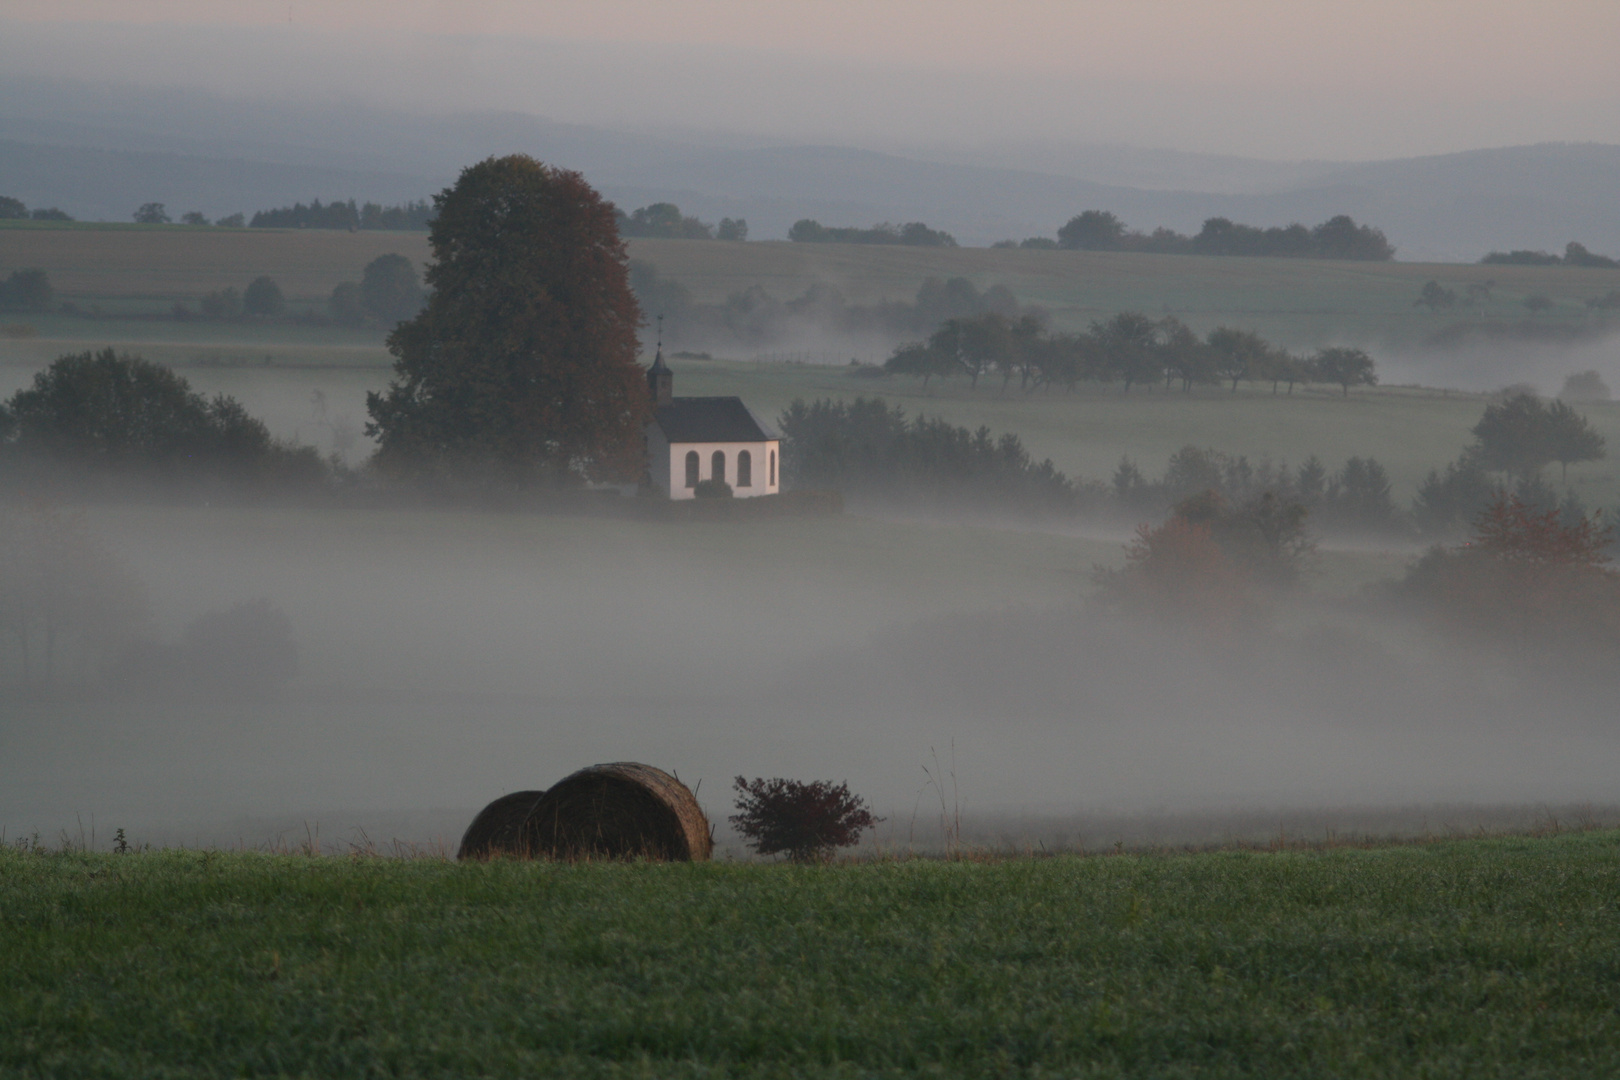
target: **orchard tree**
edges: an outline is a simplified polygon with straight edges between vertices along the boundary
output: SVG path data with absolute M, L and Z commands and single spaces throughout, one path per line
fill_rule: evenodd
M 1351 386 L 1364 385 L 1376 385 L 1375 361 L 1362 349 L 1334 347 L 1321 350 L 1314 356 L 1311 367 L 1316 377 L 1324 382 L 1340 385 L 1346 397 Z
M 514 482 L 635 481 L 643 471 L 642 429 L 650 408 L 642 371 L 637 363 L 639 310 L 628 283 L 626 250 L 615 225 L 614 209 L 578 174 L 515 155 L 485 160 L 464 170 L 455 185 L 436 196 L 430 240 L 434 258 L 425 276 L 432 293 L 423 310 L 388 336 L 396 378 L 384 394 L 368 394 L 368 434 L 379 439 L 379 463 L 410 471 L 496 470 Z
M 1119 313 L 1105 322 L 1092 321 L 1090 331 L 1104 357 L 1109 375 L 1122 380 L 1126 394 L 1136 382 L 1155 383 L 1162 371 L 1164 357 L 1160 350 L 1159 325 L 1142 313 L 1128 311 Z
M 1208 334 L 1207 343 L 1213 362 L 1213 371 L 1219 378 L 1231 380 L 1231 392 L 1235 393 L 1239 381 L 1244 378 L 1253 378 L 1263 373 L 1262 368 L 1271 351 L 1269 344 L 1255 332 L 1219 327 Z
M 374 259 L 365 267 L 360 284 L 360 302 L 364 311 L 387 326 L 392 326 L 417 314 L 420 310 L 424 299 L 416 269 L 408 258 L 399 254 L 385 254 Z
M 282 314 L 285 309 L 285 301 L 282 291 L 274 280 L 267 276 L 261 276 L 250 283 L 242 294 L 242 305 L 247 314 L 266 317 L 274 317 Z
M 1474 451 L 1483 468 L 1515 474 L 1527 481 L 1536 477 L 1547 464 L 1557 460 L 1567 472 L 1567 464 L 1602 459 L 1605 454 L 1605 440 L 1580 413 L 1562 401 L 1547 403 L 1528 393 L 1518 393 L 1497 404 L 1489 405 L 1472 431 L 1477 441 Z
M 1563 401 L 1553 401 L 1547 405 L 1547 419 L 1549 430 L 1549 449 L 1552 459 L 1561 465 L 1561 481 L 1567 481 L 1567 466 L 1572 463 L 1600 460 L 1605 456 L 1605 438 L 1592 427 L 1586 418 Z
M 1058 230 L 1058 246 L 1070 249 L 1093 250 L 1114 250 L 1120 246 L 1126 231 L 1125 225 L 1114 213 L 1089 209 L 1073 218 Z

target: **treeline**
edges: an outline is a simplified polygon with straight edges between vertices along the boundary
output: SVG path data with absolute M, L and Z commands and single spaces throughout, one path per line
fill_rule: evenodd
M 790 486 L 835 489 L 851 494 L 927 503 L 972 501 L 990 506 L 1050 514 L 1075 512 L 1093 506 L 1103 493 L 1100 487 L 1074 483 L 1048 460 L 1035 462 L 1016 434 L 992 435 L 988 426 L 972 430 L 922 415 L 909 420 L 901 407 L 888 407 L 881 399 L 857 397 L 853 402 L 795 400 L 777 421 L 783 442 L 784 478 Z
M 840 243 L 954 248 L 958 245 L 952 234 L 931 228 L 919 221 L 899 225 L 880 223 L 869 228 L 824 226 L 812 219 L 801 219 L 791 227 L 788 235 L 789 241 L 809 243 Z
M 632 238 L 696 239 L 742 242 L 747 240 L 748 228 L 746 219 L 723 217 L 718 225 L 710 225 L 693 216 L 683 215 L 677 205 L 672 203 L 656 203 L 627 213 L 616 207 L 614 211 L 620 235 Z
M 1338 215 L 1312 228 L 1297 223 L 1281 227 L 1260 227 L 1235 223 L 1224 217 L 1207 218 L 1198 234 L 1189 236 L 1161 227 L 1147 233 L 1128 229 L 1120 218 L 1108 211 L 1088 210 L 1074 217 L 1058 230 L 1057 238 L 1031 238 L 1022 242 L 1002 241 L 994 247 L 1056 248 L 1098 251 L 1127 251 L 1166 254 L 1191 254 L 1225 256 L 1256 256 L 1377 261 L 1392 260 L 1395 250 L 1379 229 L 1357 223 L 1348 215 Z
M 353 199 L 322 204 L 317 198 L 308 205 L 296 202 L 293 206 L 256 212 L 249 222 L 249 227 L 408 231 L 427 231 L 433 216 L 433 205 L 425 199 L 391 206 L 369 202 L 359 205 Z
M 993 314 L 1012 320 L 1033 312 L 1019 304 L 1009 289 L 999 284 L 981 290 L 965 278 L 928 278 L 922 283 L 913 302 L 887 301 L 871 305 L 852 304 L 837 287 L 817 283 L 795 298 L 780 299 L 759 285 L 733 293 L 717 304 L 699 303 L 681 283 L 662 277 L 652 264 L 639 260 L 630 261 L 630 284 L 644 313 L 662 317 L 668 343 L 723 343 L 745 348 L 763 348 L 800 337 L 892 338 L 927 333 L 945 320 Z
M 74 219 L 67 213 L 55 207 L 28 209 L 23 201 L 10 196 L 0 196 L 0 220 L 74 221 Z
M 1604 441 L 1580 415 L 1565 407 L 1521 395 L 1489 406 L 1473 431 L 1475 442 L 1443 470 L 1432 469 L 1407 508 L 1396 505 L 1387 469 L 1373 456 L 1353 456 L 1334 470 L 1313 454 L 1297 466 L 1189 445 L 1173 453 L 1155 479 L 1126 456 L 1107 483 L 1067 477 L 1048 459 L 1036 461 L 1016 434 L 956 426 L 936 417 L 911 416 L 879 399 L 796 401 L 776 420 L 783 439 L 783 475 L 791 486 L 838 489 L 851 496 L 946 509 L 991 509 L 1040 517 L 1087 515 L 1133 520 L 1161 515 L 1188 500 L 1210 495 L 1231 508 L 1270 505 L 1283 518 L 1293 516 L 1330 530 L 1414 539 L 1454 537 L 1493 502 L 1511 497 L 1532 512 L 1554 514 L 1571 523 L 1585 519 L 1588 509 L 1572 492 L 1559 493 L 1542 475 L 1547 464 L 1601 459 Z
M 1161 476 L 1150 480 L 1133 461 L 1123 459 L 1109 483 L 1067 477 L 1050 459 L 1035 460 L 1017 434 L 957 426 L 937 417 L 911 416 L 878 398 L 856 397 L 852 402 L 795 400 L 776 420 L 783 439 L 784 478 L 793 486 L 839 489 L 848 495 L 944 509 L 980 508 L 1043 517 L 1085 515 L 1128 518 L 1160 514 L 1187 498 L 1211 492 L 1234 505 L 1245 505 L 1265 495 L 1302 507 L 1324 525 L 1368 531 L 1389 530 L 1403 523 L 1391 498 L 1388 474 L 1374 458 L 1354 457 L 1332 472 L 1313 456 L 1297 469 L 1189 445 L 1171 455 Z
M 1359 348 L 1324 348 L 1308 356 L 1293 354 L 1250 331 L 1220 327 L 1201 337 L 1174 317 L 1155 320 L 1138 312 L 1122 312 L 1105 321 L 1094 321 L 1086 333 L 1049 333 L 1039 312 L 1013 317 L 999 311 L 947 319 L 926 341 L 899 346 L 883 366 L 888 373 L 923 378 L 925 388 L 932 379 L 967 378 L 974 389 L 982 376 L 999 376 L 1003 391 L 1017 378 L 1021 391 L 1073 390 L 1082 382 L 1121 383 L 1127 393 L 1134 385 L 1178 385 L 1187 393 L 1194 385 L 1228 383 L 1233 393 L 1242 380 L 1270 383 L 1274 393 L 1311 383 L 1338 385 L 1347 396 L 1350 387 L 1377 384 L 1375 361 Z
M 65 472 L 81 478 L 101 478 L 119 482 L 131 476 L 186 487 L 223 486 L 248 489 L 317 484 L 326 478 L 329 468 L 312 447 L 291 445 L 274 438 L 265 425 L 225 394 L 206 399 L 168 367 L 109 349 L 62 356 L 34 377 L 33 382 L 0 405 L 0 470 L 12 484 L 25 484 L 32 477 L 50 478 Z
M 1483 264 L 1520 265 L 1539 266 L 1562 265 L 1577 267 L 1611 269 L 1620 268 L 1620 260 L 1592 253 L 1582 244 L 1572 241 L 1567 245 L 1563 256 L 1541 251 L 1525 250 L 1515 250 L 1507 252 L 1492 251 L 1479 261 Z

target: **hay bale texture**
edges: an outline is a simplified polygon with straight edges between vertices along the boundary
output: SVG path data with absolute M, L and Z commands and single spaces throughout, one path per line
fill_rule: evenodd
M 484 809 L 468 829 L 457 858 L 486 858 L 498 855 L 521 858 L 644 858 L 668 861 L 704 861 L 712 855 L 711 827 L 690 789 L 673 776 L 647 764 L 620 762 L 593 766 L 571 774 L 544 793 L 522 792 L 502 797 Z M 527 804 L 524 797 L 539 796 Z
M 536 790 L 510 793 L 491 802 L 477 815 L 464 833 L 457 855 L 458 859 L 490 858 L 498 854 L 512 856 L 521 855 L 522 827 L 544 792 Z

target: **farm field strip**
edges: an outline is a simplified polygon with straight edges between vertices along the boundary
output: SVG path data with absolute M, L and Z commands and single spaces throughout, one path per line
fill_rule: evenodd
M 1620 271 L 1562 267 L 1495 266 L 1156 255 L 1110 252 L 916 248 L 772 241 L 745 243 L 637 239 L 629 242 L 631 257 L 646 260 L 708 304 L 756 284 L 786 300 L 818 282 L 836 286 L 855 304 L 911 300 L 925 277 L 965 276 L 981 287 L 1004 283 L 1023 301 L 1049 308 L 1059 326 L 1078 330 L 1091 319 L 1123 309 L 1178 315 L 1203 330 L 1221 320 L 1246 325 L 1296 347 L 1342 339 L 1412 343 L 1456 322 L 1486 317 L 1516 321 L 1526 314 L 1517 302 L 1530 294 L 1547 294 L 1561 306 L 1543 320 L 1579 324 L 1590 317 L 1584 302 L 1620 287 Z M 421 265 L 428 256 L 426 233 L 313 230 L 131 229 L 0 229 L 0 269 L 43 267 L 64 297 L 75 301 L 149 299 L 159 309 L 267 274 L 276 279 L 291 302 L 320 305 L 340 281 L 356 280 L 365 264 L 380 254 L 400 253 Z M 1493 300 L 1485 309 L 1432 313 L 1412 305 L 1422 284 L 1436 278 L 1461 293 L 1468 284 L 1494 283 Z
M 25 1075 L 125 1076 L 259 1074 L 794 1076 L 1077 1075 L 1601 1077 L 1620 1071 L 1620 1018 L 1613 1006 L 1614 958 L 1620 948 L 1620 835 L 1598 832 L 1366 850 L 794 865 L 456 863 L 175 851 L 125 855 L 0 851 L 0 898 L 11 944 L 0 955 L 1 1069 Z

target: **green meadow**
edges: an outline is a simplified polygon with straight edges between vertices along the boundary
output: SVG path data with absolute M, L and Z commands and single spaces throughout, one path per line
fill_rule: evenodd
M 0 902 L 7 942 L 0 954 L 0 1072 L 17 1077 L 365 1076 L 802 1077 L 1610 1077 L 1620 1070 L 1620 1016 L 1613 1001 L 1620 954 L 1620 834 L 1592 832 L 1547 837 L 1456 841 L 1402 847 L 831 864 L 490 864 L 175 850 L 144 854 L 0 852 Z

